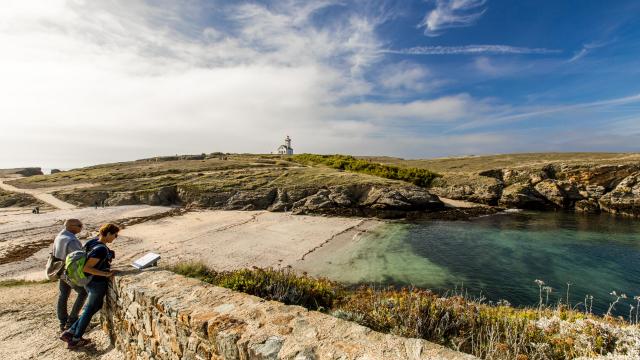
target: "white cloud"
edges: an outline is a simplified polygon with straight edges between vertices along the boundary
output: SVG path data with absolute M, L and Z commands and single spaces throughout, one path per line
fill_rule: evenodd
M 428 88 L 431 88 L 438 84 L 438 80 L 430 79 L 431 75 L 430 71 L 425 66 L 406 62 L 401 62 L 392 64 L 386 66 L 379 71 L 378 82 L 383 87 L 388 90 L 403 90 L 417 92 L 421 92 Z
M 537 48 L 517 47 L 505 45 L 467 45 L 463 46 L 425 46 L 396 50 L 383 50 L 383 52 L 388 53 L 411 55 L 453 55 L 466 54 L 470 55 L 479 54 L 549 54 L 560 53 L 561 50 L 541 48 Z
M 410 120 L 411 122 L 428 123 L 449 122 L 463 119 L 469 115 L 471 109 L 475 107 L 476 103 L 470 96 L 463 94 L 454 96 L 447 96 L 432 100 L 421 100 L 404 103 L 380 103 L 366 102 L 350 105 L 336 109 L 336 116 L 340 116 L 348 118 L 367 119 L 381 123 L 385 123 L 394 122 L 400 120 Z
M 428 36 L 433 37 L 441 35 L 443 30 L 451 28 L 466 27 L 473 25 L 486 11 L 483 7 L 487 0 L 435 0 L 436 7 L 427 13 L 418 27 L 424 27 L 424 34 Z

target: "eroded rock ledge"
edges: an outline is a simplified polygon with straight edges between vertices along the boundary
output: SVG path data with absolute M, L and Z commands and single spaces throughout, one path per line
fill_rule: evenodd
M 436 181 L 430 191 L 437 195 L 453 199 L 471 201 L 504 207 L 539 210 L 574 210 L 580 212 L 596 213 L 600 211 L 629 216 L 640 216 L 640 164 L 636 163 L 613 165 L 591 165 L 587 164 L 573 165 L 557 163 L 532 167 L 503 168 L 474 173 L 452 173 Z
M 397 218 L 410 216 L 411 214 L 443 210 L 444 204 L 426 189 L 408 184 L 401 186 L 389 186 L 364 184 L 321 187 L 283 187 L 261 188 L 253 190 L 240 190 L 220 191 L 177 185 L 152 190 L 119 192 L 111 191 L 64 191 L 54 194 L 66 201 L 85 206 L 89 206 L 103 202 L 109 206 L 140 204 L 157 205 L 171 205 L 175 204 L 190 205 L 204 208 L 230 210 L 251 210 L 292 211 L 296 214 L 319 214 L 345 216 L 357 216 L 387 218 Z
M 222 288 L 216 287 L 166 271 L 152 270 L 116 278 L 109 292 L 101 317 L 103 327 L 117 347 L 124 353 L 127 359 L 194 359 L 255 360 L 278 359 L 304 360 L 341 359 L 378 359 L 393 360 L 444 359 L 469 360 L 477 358 L 422 340 L 405 338 L 379 333 L 362 326 L 297 306 L 290 306 Z

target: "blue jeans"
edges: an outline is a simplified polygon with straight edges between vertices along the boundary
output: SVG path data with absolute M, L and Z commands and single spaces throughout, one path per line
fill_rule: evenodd
M 108 281 L 92 281 L 85 287 L 88 293 L 88 300 L 83 312 L 79 319 L 75 322 L 73 324 L 69 330 L 73 335 L 73 337 L 78 339 L 82 337 L 94 314 L 98 312 L 102 307 L 108 286 Z
M 59 291 L 60 291 L 57 304 L 57 316 L 61 326 L 75 322 L 78 318 L 78 316 L 87 296 L 87 292 L 84 288 L 70 285 L 60 278 L 59 283 Z M 68 301 L 72 288 L 77 293 L 77 297 L 74 303 L 70 314 L 68 314 Z

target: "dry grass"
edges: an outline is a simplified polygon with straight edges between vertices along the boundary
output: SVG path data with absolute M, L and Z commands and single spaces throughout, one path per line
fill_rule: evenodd
M 478 172 L 492 169 L 514 167 L 540 167 L 547 163 L 559 162 L 571 164 L 591 163 L 604 164 L 617 164 L 629 162 L 636 162 L 640 161 L 640 154 L 636 153 L 525 153 L 521 154 L 510 154 L 479 156 L 473 156 L 427 159 L 408 160 L 390 157 L 362 157 L 385 164 L 400 166 L 424 168 L 443 173 L 450 172 Z
M 270 299 L 303 306 L 315 310 L 324 310 L 335 316 L 358 323 L 378 331 L 408 337 L 421 338 L 486 359 L 504 360 L 567 359 L 583 356 L 589 357 L 609 354 L 633 356 L 640 356 L 640 326 L 630 324 L 619 318 L 602 317 L 559 306 L 555 308 L 538 307 L 534 308 L 515 308 L 503 303 L 499 305 L 489 305 L 458 295 L 444 297 L 427 290 L 414 288 L 396 289 L 390 288 L 378 289 L 368 286 L 353 290 L 347 290 L 339 284 L 325 279 L 317 279 L 304 275 L 297 275 L 289 270 L 257 269 L 247 269 L 221 273 L 213 271 L 198 263 L 180 264 L 172 269 L 176 272 L 220 286 Z

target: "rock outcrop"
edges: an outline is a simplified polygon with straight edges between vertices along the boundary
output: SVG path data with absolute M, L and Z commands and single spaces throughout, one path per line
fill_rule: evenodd
M 437 197 L 423 188 L 408 184 L 403 186 L 364 185 L 339 185 L 328 187 L 315 187 L 260 188 L 253 190 L 222 191 L 186 186 L 175 186 L 163 187 L 155 190 L 135 191 L 101 191 L 89 189 L 57 192 L 56 196 L 70 202 L 85 206 L 104 203 L 109 206 L 141 204 L 156 205 L 171 205 L 180 204 L 206 208 L 230 210 L 252 210 L 291 211 L 296 214 L 317 214 L 351 216 L 373 216 L 383 218 L 396 218 L 405 217 L 413 213 L 443 210 L 444 205 Z
M 363 326 L 297 306 L 290 306 L 213 286 L 168 272 L 152 270 L 115 278 L 113 285 L 109 287 L 106 303 L 101 312 L 102 326 L 127 359 L 185 359 L 258 360 L 279 359 L 302 360 L 342 359 L 433 360 L 468 360 L 477 359 L 470 355 L 457 352 L 424 340 L 404 338 L 375 332 Z
M 37 167 L 28 167 L 30 168 L 26 168 L 4 169 L 0 169 L 0 177 L 11 175 L 21 175 L 25 177 L 27 177 L 39 175 L 43 175 L 41 168 Z
M 449 173 L 434 183 L 435 188 L 429 189 L 435 194 L 452 199 L 478 202 L 490 205 L 498 205 L 503 207 L 540 210 L 573 210 L 581 212 L 606 212 L 630 216 L 640 216 L 640 186 L 638 182 L 640 178 L 640 164 L 634 163 L 615 165 L 603 165 L 550 163 L 534 167 L 495 169 L 474 173 Z

